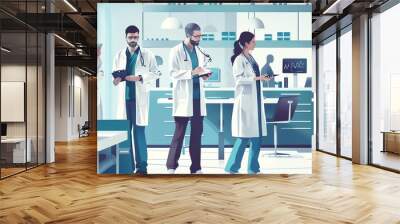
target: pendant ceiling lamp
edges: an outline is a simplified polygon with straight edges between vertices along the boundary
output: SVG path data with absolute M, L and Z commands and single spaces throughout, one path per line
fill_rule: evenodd
M 249 19 L 249 28 L 250 30 L 255 29 L 264 29 L 265 27 L 263 21 L 255 16 L 255 11 L 254 13 L 254 17 L 250 18 Z
M 182 24 L 179 19 L 175 18 L 177 17 L 172 17 L 170 14 L 161 24 L 161 29 L 168 30 L 175 30 L 180 29 L 182 28 Z

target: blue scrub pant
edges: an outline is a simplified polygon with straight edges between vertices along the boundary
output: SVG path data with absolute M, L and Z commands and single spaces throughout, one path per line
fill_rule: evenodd
M 239 138 L 236 140 L 229 158 L 226 165 L 225 170 L 226 172 L 233 173 L 237 173 L 239 170 L 241 166 L 241 162 L 244 154 L 244 152 L 249 141 L 251 142 L 248 160 L 248 173 L 250 174 L 254 174 L 260 172 L 260 166 L 258 160 L 260 149 L 261 138 L 260 137 L 257 137 L 253 138 Z
M 136 125 L 136 104 L 135 100 L 128 100 L 130 101 L 126 101 L 126 109 L 127 119 L 129 120 L 129 124 L 128 139 L 130 143 L 130 150 L 133 155 L 132 148 L 132 130 L 133 132 L 135 151 L 135 155 L 136 167 L 137 172 L 140 172 L 147 173 L 147 161 L 148 155 L 147 150 L 147 146 L 145 134 L 145 126 L 140 126 Z M 133 167 L 135 167 L 135 162 L 133 162 Z

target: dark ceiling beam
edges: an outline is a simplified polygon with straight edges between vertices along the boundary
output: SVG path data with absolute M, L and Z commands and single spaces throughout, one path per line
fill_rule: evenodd
M 71 54 L 73 54 L 77 56 L 86 56 L 93 57 L 93 58 L 97 56 L 97 48 L 82 47 L 78 49 L 81 49 L 82 55 L 79 55 L 77 51 L 77 48 L 73 48 L 63 47 L 58 46 L 55 48 L 56 52 L 56 56 L 71 56 Z
M 349 6 L 355 2 L 355 0 L 335 0 L 337 1 L 332 1 L 332 3 L 327 6 L 323 11 L 323 14 L 334 14 L 332 15 L 338 14 L 342 14 L 345 9 Z
M 336 0 L 336 5 L 334 2 L 318 11 L 313 12 L 313 20 L 312 28 L 313 44 L 319 43 L 335 33 L 352 22 L 351 19 L 359 16 L 364 13 L 367 13 L 375 8 L 380 5 L 387 0 Z
M 81 15 L 79 14 L 67 14 L 67 16 L 83 29 L 88 36 L 87 41 L 90 42 L 94 42 L 90 44 L 93 46 L 97 44 L 95 44 L 96 40 L 96 30 L 88 21 L 88 20 Z
M 15 21 L 15 23 L 18 23 L 24 26 L 25 26 L 30 29 L 35 30 L 36 28 L 30 25 L 24 21 L 24 19 L 19 18 L 17 15 L 3 8 L 0 8 L 0 12 L 7 16 L 6 18 L 11 19 Z
M 341 30 L 348 26 L 352 23 L 353 15 L 349 14 L 350 15 L 347 15 L 341 19 L 336 21 L 329 26 L 313 37 L 313 44 L 315 45 L 322 42 L 337 33 L 337 30 Z
M 93 10 L 94 12 L 98 11 L 96 9 L 96 6 L 93 5 L 91 1 L 87 0 L 86 1 L 87 3 Z
M 86 42 L 91 46 L 96 46 L 96 28 L 81 14 L 82 12 L 78 1 L 73 1 L 69 0 L 69 2 L 74 8 L 78 10 L 78 12 L 77 12 L 73 10 L 63 1 L 55 1 L 54 3 L 55 7 L 56 7 L 62 11 L 65 15 L 73 21 L 81 28 L 88 38 L 86 38 Z
M 2 30 L 4 32 L 10 31 L 11 32 L 21 30 L 25 30 L 26 26 L 30 27 L 34 30 L 42 32 L 66 33 L 65 34 L 67 40 L 73 43 L 76 42 L 82 43 L 86 46 L 96 47 L 96 29 L 83 17 L 79 15 L 74 13 L 70 14 L 56 13 L 43 13 L 39 14 L 33 13 L 23 14 L 25 13 L 19 13 L 19 14 L 0 19 Z
M 71 66 L 82 67 L 86 67 L 92 70 L 92 71 L 96 71 L 97 65 L 97 58 L 89 56 L 55 56 L 55 65 L 58 66 Z
M 76 24 L 73 20 L 66 16 L 60 13 L 43 13 L 39 14 L 35 13 L 19 13 L 21 14 L 17 14 L 17 18 L 33 27 L 43 32 L 53 32 L 76 31 L 80 31 L 81 27 Z
M 319 16 L 315 22 L 313 22 L 312 27 L 312 31 L 313 33 L 317 32 L 323 28 L 324 24 L 328 23 L 333 17 L 334 19 L 334 16 Z

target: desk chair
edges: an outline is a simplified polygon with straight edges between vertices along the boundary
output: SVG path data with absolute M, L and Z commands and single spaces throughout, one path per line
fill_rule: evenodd
M 290 123 L 294 115 L 298 102 L 298 96 L 281 96 L 278 101 L 274 115 L 274 116 L 271 120 L 267 120 L 266 124 L 272 124 L 274 128 L 274 152 L 272 153 L 268 153 L 265 155 L 280 156 L 290 156 L 290 154 L 286 153 L 281 153 L 277 151 L 278 137 L 277 128 L 279 124 L 286 124 Z
M 84 125 L 80 127 L 80 125 L 78 124 L 79 138 L 82 137 L 87 137 L 89 134 L 90 124 L 89 126 L 89 121 L 85 121 Z

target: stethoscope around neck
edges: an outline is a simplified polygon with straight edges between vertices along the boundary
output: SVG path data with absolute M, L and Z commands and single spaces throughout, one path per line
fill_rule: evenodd
M 144 60 L 140 47 L 139 45 L 138 48 L 138 55 L 140 55 L 141 66 L 144 67 L 145 67 Z
M 188 61 L 188 57 L 187 50 L 185 46 L 184 41 L 182 41 L 182 44 L 185 55 L 185 57 L 184 61 Z M 201 53 L 206 57 L 208 58 L 208 62 L 211 62 L 212 60 L 209 54 L 204 53 L 198 46 L 197 48 L 200 52 Z M 196 46 L 192 46 L 194 47 L 194 51 Z

